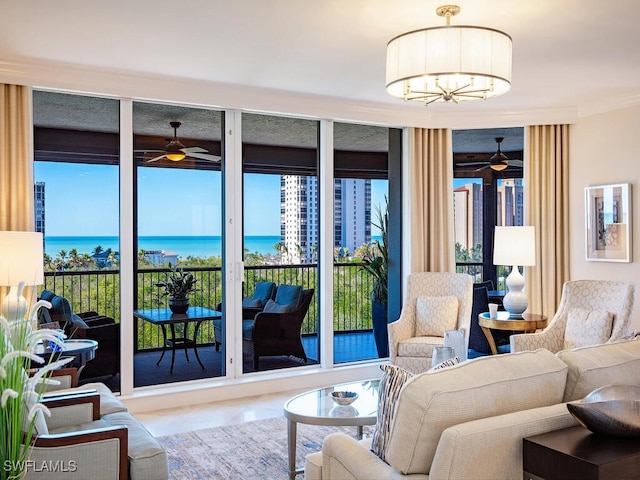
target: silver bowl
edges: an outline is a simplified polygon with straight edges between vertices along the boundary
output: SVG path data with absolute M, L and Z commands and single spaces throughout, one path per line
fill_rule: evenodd
M 350 405 L 358 398 L 358 394 L 356 392 L 346 391 L 335 391 L 330 393 L 330 395 L 334 402 L 342 406 Z
M 640 437 L 640 386 L 632 385 L 608 385 L 595 390 L 589 394 L 581 401 L 566 403 L 569 411 L 579 423 L 594 433 L 613 436 L 630 437 Z

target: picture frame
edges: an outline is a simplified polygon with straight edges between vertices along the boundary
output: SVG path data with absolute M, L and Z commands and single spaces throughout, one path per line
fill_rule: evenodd
M 604 185 L 585 187 L 586 261 L 617 262 L 632 262 L 631 234 L 632 230 L 631 219 L 631 185 L 626 183 Z

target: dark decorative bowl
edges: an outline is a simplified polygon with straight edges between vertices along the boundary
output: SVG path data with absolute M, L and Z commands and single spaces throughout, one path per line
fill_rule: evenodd
M 350 405 L 358 398 L 358 394 L 356 392 L 346 391 L 335 391 L 330 393 L 330 395 L 334 402 L 342 406 Z
M 632 385 L 608 385 L 595 390 L 580 401 L 567 403 L 567 407 L 570 412 L 579 423 L 594 433 L 598 434 L 623 437 L 640 437 L 640 386 Z

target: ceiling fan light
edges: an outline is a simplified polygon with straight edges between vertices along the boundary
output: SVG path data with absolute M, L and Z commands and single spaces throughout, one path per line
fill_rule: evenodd
M 186 155 L 182 150 L 186 147 L 181 143 L 175 138 L 166 146 L 165 150 L 165 154 L 168 159 L 172 161 L 180 161 L 184 159 Z
M 499 163 L 492 164 L 491 163 L 490 168 L 496 171 L 500 171 L 505 170 L 508 166 L 507 162 L 497 162 Z

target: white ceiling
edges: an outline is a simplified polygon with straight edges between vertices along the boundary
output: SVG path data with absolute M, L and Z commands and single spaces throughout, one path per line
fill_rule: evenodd
M 405 31 L 444 24 L 434 11 L 444 1 L 422 0 L 128 0 L 93 1 L 79 0 L 22 0 L 3 2 L 0 23 L 0 68 L 17 61 L 67 64 L 122 73 L 167 76 L 338 97 L 366 103 L 397 105 L 403 101 L 390 97 L 384 89 L 386 41 Z M 512 91 L 499 98 L 456 105 L 436 104 L 426 107 L 430 112 L 527 109 L 571 107 L 580 112 L 601 111 L 640 102 L 640 0 L 459 0 L 462 11 L 451 23 L 483 26 L 501 29 L 513 38 Z M 413 105 L 406 108 L 426 108 Z

